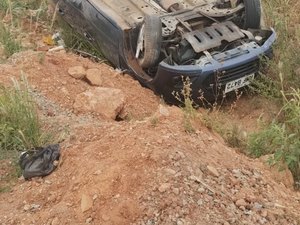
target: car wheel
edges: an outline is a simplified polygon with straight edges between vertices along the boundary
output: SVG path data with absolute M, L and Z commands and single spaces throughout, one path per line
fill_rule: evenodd
M 161 49 L 162 33 L 162 26 L 161 21 L 159 17 L 150 15 L 146 15 L 144 19 L 144 22 L 140 30 L 138 40 L 137 42 L 136 57 L 138 61 L 140 66 L 143 68 L 148 68 L 155 65 L 155 64 L 159 58 L 160 53 Z
M 260 0 L 244 0 L 245 9 L 244 22 L 244 29 L 252 28 L 253 29 L 259 29 L 261 24 L 261 5 Z

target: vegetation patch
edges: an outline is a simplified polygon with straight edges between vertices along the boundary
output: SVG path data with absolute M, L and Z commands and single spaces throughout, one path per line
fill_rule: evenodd
M 262 155 L 271 154 L 270 163 L 280 165 L 284 162 L 291 171 L 293 175 L 295 183 L 295 188 L 300 189 L 300 88 L 300 55 L 298 51 L 300 47 L 300 16 L 298 12 L 300 6 L 300 2 L 296 0 L 267 0 L 265 6 L 268 23 L 275 28 L 278 36 L 274 51 L 274 59 L 269 62 L 269 66 L 267 71 L 267 75 L 262 75 L 262 79 L 255 85 L 257 93 L 267 97 L 272 101 L 276 101 L 281 105 L 281 109 L 278 113 L 277 117 L 269 124 L 262 123 L 261 130 L 251 135 L 248 141 L 247 147 L 250 154 L 255 157 L 259 157 Z
M 181 106 L 183 113 L 183 125 L 186 132 L 190 133 L 194 133 L 195 129 L 192 123 L 194 122 L 197 116 L 197 112 L 195 108 L 196 107 L 198 107 L 194 102 L 191 95 L 192 94 L 191 83 L 190 79 L 188 77 L 186 78 L 182 77 L 183 87 L 183 88 L 180 93 L 176 92 L 173 92 L 173 95 L 178 102 L 182 107 Z
M 52 132 L 44 129 L 44 125 L 40 122 L 35 104 L 31 96 L 29 86 L 26 80 L 23 77 L 22 82 L 13 81 L 13 87 L 8 87 L 0 86 L 0 182 L 0 193 L 10 191 L 10 188 L 14 182 L 20 175 L 20 169 L 18 165 L 18 158 L 20 151 L 29 150 L 51 143 L 56 139 Z
M 15 39 L 10 31 L 1 23 L 0 24 L 0 42 L 3 47 L 4 53 L 7 58 L 14 54 L 14 53 L 19 52 L 22 48 L 20 42 Z
M 84 37 L 80 34 L 68 24 L 64 21 L 62 19 L 58 19 L 59 26 L 62 30 L 62 38 L 67 48 L 79 54 L 96 59 L 96 61 L 102 61 L 104 57 L 103 56 L 103 55 L 93 44 L 88 41 L 86 37 Z
M 300 89 L 294 89 L 287 94 L 283 94 L 283 98 L 285 103 L 278 115 L 278 117 L 270 124 L 264 124 L 263 129 L 260 131 L 251 135 L 248 142 L 248 149 L 251 154 L 256 157 L 260 157 L 261 155 L 272 154 L 272 157 L 270 157 L 270 163 L 279 165 L 283 163 L 286 164 L 291 171 L 293 175 L 295 183 L 295 188 L 298 189 L 300 188 Z M 279 119 L 281 114 L 284 119 Z
M 35 104 L 29 92 L 29 88 L 28 84 L 25 80 L 20 83 L 15 80 L 13 80 L 14 85 L 13 88 L 9 88 L 2 86 L 0 88 L 0 146 L 1 156 L 6 156 L 13 152 L 25 150 L 29 150 L 35 147 L 42 146 L 48 143 L 51 139 L 51 134 L 43 130 L 42 124 L 40 123 L 38 115 Z

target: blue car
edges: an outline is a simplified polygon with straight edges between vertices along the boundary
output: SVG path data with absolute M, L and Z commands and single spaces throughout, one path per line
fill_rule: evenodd
M 276 37 L 273 29 L 262 29 L 260 0 L 53 0 L 57 5 L 60 15 L 77 31 L 86 37 L 95 47 L 99 49 L 114 66 L 129 73 L 143 85 L 152 89 L 158 94 L 163 96 L 167 102 L 176 103 L 186 81 L 190 82 L 191 96 L 195 102 L 208 101 L 213 101 L 228 94 L 248 85 L 256 76 L 259 70 L 261 58 L 265 56 L 269 58 L 272 54 L 272 46 Z

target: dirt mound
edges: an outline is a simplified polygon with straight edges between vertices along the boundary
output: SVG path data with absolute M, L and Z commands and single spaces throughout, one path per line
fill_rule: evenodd
M 250 159 L 225 145 L 221 138 L 202 126 L 193 133 L 187 133 L 184 129 L 184 118 L 179 108 L 160 105 L 157 97 L 150 91 L 141 87 L 138 83 L 128 76 L 123 76 L 104 64 L 96 64 L 72 54 L 58 53 L 47 55 L 41 64 L 38 53 L 27 53 L 26 57 L 12 64 L 0 66 L 1 80 L 8 82 L 11 76 L 19 76 L 21 70 L 27 75 L 36 92 L 35 96 L 41 109 L 48 118 L 62 125 L 68 123 L 70 128 L 70 135 L 62 145 L 62 157 L 58 169 L 48 177 L 26 181 L 20 180 L 10 193 L 1 194 L 0 203 L 0 224 L 123 224 L 199 224 L 299 224 L 299 211 L 300 195 L 287 184 L 274 180 L 274 174 L 262 161 Z M 79 64 L 86 68 L 97 68 L 102 71 L 104 86 L 121 89 L 126 95 L 126 112 L 134 119 L 119 122 L 91 117 L 86 114 L 74 114 L 73 105 L 76 96 L 92 87 L 84 80 L 77 80 L 68 75 L 68 68 Z
M 126 114 L 131 118 L 142 118 L 151 115 L 157 107 L 159 103 L 158 98 L 149 89 L 143 88 L 141 86 L 138 82 L 127 75 L 120 75 L 120 73 L 104 63 L 100 64 L 94 63 L 90 60 L 73 54 L 68 54 L 64 52 L 47 53 L 43 52 L 28 51 L 16 54 L 10 59 L 10 64 L 7 64 L 0 67 L 0 78 L 2 82 L 10 83 L 11 77 L 21 78 L 21 75 L 25 75 L 35 91 L 39 92 L 48 99 L 54 102 L 65 109 L 74 111 L 73 107 L 74 101 L 77 95 L 87 90 L 95 89 L 96 87 L 90 85 L 87 80 L 76 79 L 69 75 L 68 70 L 69 68 L 80 65 L 86 69 L 98 69 L 102 82 L 102 86 L 108 88 L 114 88 L 122 90 L 126 97 Z

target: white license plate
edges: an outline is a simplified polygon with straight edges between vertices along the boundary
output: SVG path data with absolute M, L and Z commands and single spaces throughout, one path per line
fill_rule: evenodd
M 254 78 L 255 74 L 253 73 L 254 74 L 247 75 L 238 79 L 232 81 L 227 83 L 225 87 L 225 93 L 227 93 L 240 88 L 245 86 L 249 85 L 252 79 Z

